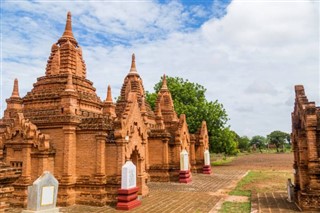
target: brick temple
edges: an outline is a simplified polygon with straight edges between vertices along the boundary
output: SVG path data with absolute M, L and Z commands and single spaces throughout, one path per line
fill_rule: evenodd
M 295 200 L 299 207 L 304 210 L 320 210 L 320 107 L 316 107 L 315 102 L 309 102 L 305 93 L 303 85 L 297 85 L 295 88 L 295 95 L 296 95 L 294 107 L 294 111 L 292 114 L 292 133 L 291 137 L 294 153 L 294 184 Z
M 4 116 L 0 121 L 0 161 L 7 167 L 19 171 L 15 181 L 11 185 L 14 198 L 7 201 L 14 206 L 27 206 L 27 187 L 45 171 L 49 171 L 59 180 L 58 205 L 65 206 L 76 204 L 81 204 L 103 206 L 116 201 L 117 191 L 120 187 L 121 179 L 121 168 L 127 160 L 131 160 L 137 166 L 137 183 L 140 195 L 144 196 L 148 195 L 148 181 L 178 181 L 180 166 L 180 153 L 185 149 L 189 155 L 189 167 L 192 172 L 202 172 L 204 165 L 204 153 L 208 148 L 208 134 L 205 120 L 195 135 L 189 133 L 185 115 L 178 116 L 174 109 L 173 101 L 164 76 L 161 89 L 157 98 L 155 112 L 145 100 L 145 92 L 142 80 L 137 70 L 135 57 L 133 53 L 129 71 L 124 80 L 118 101 L 114 103 L 111 94 L 111 86 L 106 87 L 107 94 L 105 100 L 101 100 L 97 95 L 92 82 L 86 78 L 86 66 L 82 56 L 82 50 L 72 32 L 71 15 L 69 11 L 64 33 L 52 47 L 44 76 L 38 78 L 31 91 L 23 97 L 19 96 L 18 80 L 15 79 L 11 97 L 6 99 L 7 107 L 4 112 Z

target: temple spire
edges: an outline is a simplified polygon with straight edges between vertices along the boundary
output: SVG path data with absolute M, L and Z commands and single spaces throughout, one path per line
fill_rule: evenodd
M 73 36 L 72 27 L 71 13 L 70 10 L 67 14 L 67 19 L 64 33 L 63 34 L 63 38 L 64 36 L 67 37 L 75 37 Z
M 164 90 L 168 90 L 166 76 L 164 73 L 162 83 L 162 88 L 160 89 Z
M 78 46 L 78 44 L 75 38 L 74 37 L 72 30 L 72 22 L 71 17 L 71 13 L 70 10 L 67 14 L 67 18 L 65 28 L 65 30 L 62 36 L 58 41 L 58 43 L 62 44 L 63 43 L 69 40 L 72 43 L 76 46 Z
M 19 93 L 18 79 L 16 77 L 14 80 L 14 84 L 12 93 L 11 98 L 20 98 Z
M 110 85 L 108 85 L 107 93 L 106 102 L 110 103 L 114 102 L 112 100 L 111 89 Z
M 133 52 L 132 57 L 132 61 L 130 71 L 130 73 L 137 73 L 135 61 L 135 55 Z

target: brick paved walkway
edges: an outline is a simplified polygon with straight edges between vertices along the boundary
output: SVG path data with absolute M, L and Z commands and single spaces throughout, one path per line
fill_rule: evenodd
M 231 170 L 220 168 L 215 168 L 214 174 L 209 175 L 199 174 L 193 174 L 192 182 L 188 184 L 183 184 L 172 182 L 167 183 L 151 182 L 148 185 L 150 189 L 150 195 L 142 199 L 142 205 L 130 211 L 134 213 L 142 212 L 163 213 L 184 212 L 188 212 L 192 213 L 197 212 L 209 212 L 223 197 L 227 196 L 227 194 L 246 173 L 246 170 Z M 77 205 L 61 209 L 61 212 L 93 212 L 97 213 L 104 212 L 124 212 L 122 211 L 118 211 L 113 207 L 108 206 L 104 207 L 93 207 Z
M 192 182 L 188 184 L 183 184 L 172 182 L 167 183 L 151 182 L 148 185 L 150 189 L 149 196 L 142 199 L 142 205 L 130 211 L 134 213 L 143 212 L 143 213 L 150 212 L 154 213 L 185 212 L 200 212 L 198 213 L 208 212 L 223 198 L 227 196 L 228 192 L 232 190 L 240 179 L 248 172 L 245 170 L 226 169 L 221 167 L 218 167 L 214 169 L 214 173 L 210 175 L 198 174 L 193 174 Z M 64 207 L 60 209 L 60 212 L 84 213 L 91 212 L 95 213 L 106 212 L 124 212 L 122 211 L 118 211 L 113 207 L 108 206 L 102 207 L 96 207 L 80 205 L 76 205 L 68 207 Z M 16 213 L 22 211 L 19 209 L 11 209 L 9 213 Z
M 150 195 L 142 199 L 142 205 L 130 211 L 134 213 L 143 212 L 145 213 L 150 212 L 154 213 L 195 212 L 201 213 L 204 212 L 215 212 L 228 196 L 228 192 L 232 190 L 240 179 L 246 174 L 249 169 L 256 170 L 270 169 L 275 170 L 286 170 L 290 171 L 292 167 L 292 156 L 289 154 L 279 154 L 275 155 L 269 154 L 256 154 L 239 157 L 228 165 L 213 167 L 213 174 L 209 175 L 199 174 L 193 174 L 193 180 L 190 184 L 170 183 L 162 183 L 154 182 L 148 183 L 150 190 Z M 258 193 L 252 195 L 252 212 L 271 213 L 276 213 L 299 212 L 299 209 L 292 203 L 287 202 L 287 196 L 285 191 L 280 192 L 266 193 Z M 124 212 L 118 211 L 113 207 L 108 206 L 102 207 L 97 207 L 78 205 L 60 208 L 60 212 L 84 213 L 91 212 L 95 213 L 108 212 Z M 21 212 L 21 209 L 11 209 L 8 213 L 16 213 Z
M 269 213 L 273 212 L 273 213 L 277 212 L 281 213 L 294 212 L 299 212 L 299 210 L 295 204 L 294 203 L 290 203 L 287 201 L 288 195 L 284 192 L 273 192 L 271 193 L 261 193 L 253 194 L 252 197 L 252 212 Z

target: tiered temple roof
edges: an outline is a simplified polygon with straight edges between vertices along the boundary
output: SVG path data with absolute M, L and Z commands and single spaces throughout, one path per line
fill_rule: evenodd
M 133 53 L 132 57 L 132 61 L 130 70 L 127 76 L 125 77 L 123 85 L 121 89 L 121 92 L 120 97 L 117 103 L 116 110 L 116 114 L 121 117 L 124 112 L 126 104 L 132 101 L 129 97 L 133 97 L 129 94 L 133 92 L 136 93 L 136 94 L 140 109 L 143 109 L 143 111 L 146 111 L 147 122 L 152 125 L 154 124 L 154 114 L 150 106 L 147 102 L 144 101 L 145 97 L 145 91 L 144 89 L 142 80 L 140 76 L 137 71 L 135 61 L 135 56 Z
M 27 96 L 23 97 L 24 112 L 26 117 L 30 119 L 36 124 L 40 125 L 49 120 L 42 117 L 52 116 L 53 117 L 48 119 L 52 122 L 60 122 L 64 119 L 58 117 L 69 115 L 67 116 L 88 117 L 96 117 L 102 114 L 102 109 L 103 103 L 97 95 L 93 83 L 86 78 L 86 66 L 82 56 L 82 50 L 72 33 L 71 18 L 71 13 L 68 11 L 65 30 L 62 36 L 52 47 L 50 56 L 48 60 L 45 76 L 38 78 L 31 92 L 27 92 Z M 65 110 L 66 105 L 73 105 L 72 110 Z

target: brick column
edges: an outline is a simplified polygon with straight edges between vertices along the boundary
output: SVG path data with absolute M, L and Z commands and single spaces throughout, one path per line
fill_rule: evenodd
M 107 134 L 106 134 L 100 133 L 102 134 L 96 135 L 96 175 L 101 176 L 105 176 L 105 148 L 106 138 Z
M 312 190 L 320 190 L 320 184 L 318 181 L 319 179 L 316 172 L 319 164 L 318 155 L 317 145 L 316 136 L 316 129 L 314 128 L 310 128 L 306 130 L 307 139 L 308 143 L 308 164 L 309 184 L 309 188 Z
M 175 157 L 174 162 L 178 164 L 178 165 L 180 169 L 180 154 L 182 150 L 181 145 L 181 144 L 176 145 L 176 143 L 174 147 L 175 149 Z
M 37 156 L 38 160 L 38 175 L 36 176 L 40 176 L 43 172 L 48 170 L 49 169 L 48 166 L 48 156 L 49 158 L 48 154 L 40 154 Z M 53 171 L 49 171 L 52 173 L 53 173 Z
M 22 156 L 23 160 L 22 169 L 22 174 L 23 182 L 27 182 L 31 181 L 31 150 L 32 142 L 29 142 L 28 140 L 28 144 L 23 146 L 22 151 Z
M 189 156 L 191 166 L 190 169 L 191 171 L 195 172 L 197 171 L 196 164 L 195 148 L 195 144 L 194 141 L 192 142 L 190 142 L 190 153 L 189 151 L 190 156 L 190 158 Z
M 317 146 L 316 139 L 316 129 L 314 128 L 310 128 L 306 130 L 307 143 L 308 147 L 308 154 L 309 160 L 314 161 L 314 160 L 318 160 Z
M 170 140 L 166 139 L 161 140 L 163 141 L 163 164 L 167 166 L 169 162 L 168 151 L 168 141 Z
M 63 178 L 64 181 L 71 183 L 69 182 L 74 182 L 73 178 L 74 178 L 76 171 L 76 135 L 75 131 L 76 127 L 74 126 L 65 126 L 63 127 L 64 135 L 64 147 L 63 152 L 64 152 L 63 156 L 64 160 L 63 165 L 63 176 L 67 179 Z
M 300 189 L 300 185 L 299 172 L 299 157 L 300 159 L 298 144 L 298 137 L 297 135 L 293 135 L 292 138 L 292 143 L 294 155 L 294 162 L 293 166 L 294 172 L 294 182 L 295 188 L 296 190 Z
M 14 189 L 13 193 L 13 197 L 10 200 L 10 204 L 13 206 L 22 207 L 26 207 L 27 205 L 27 187 L 32 183 L 31 180 L 31 152 L 32 144 L 33 144 L 31 140 L 27 140 L 22 146 L 22 162 L 23 160 L 22 167 L 22 173 L 18 180 L 14 183 L 13 184 Z
M 300 187 L 302 191 L 306 190 L 306 188 L 309 182 L 308 173 L 308 157 L 307 146 L 307 142 L 306 133 L 303 131 L 301 131 L 299 137 L 298 149 L 299 151 L 299 160 L 298 165 L 299 169 L 299 173 Z
M 75 192 L 75 186 L 74 186 L 76 179 L 75 181 L 76 171 L 76 127 L 72 125 L 68 125 L 63 127 L 64 138 L 63 155 L 63 160 L 62 177 L 60 181 L 58 195 L 58 205 L 63 206 L 67 206 L 75 204 L 76 193 Z
M 143 165 L 142 165 L 144 161 L 145 160 L 141 157 L 139 157 L 136 163 L 138 165 L 134 165 L 136 166 L 136 178 L 137 182 L 136 183 L 137 187 L 139 187 L 138 195 L 139 193 L 139 195 L 143 195 L 143 187 L 144 189 L 143 185 L 145 185 L 145 183 L 143 173 Z
M 198 150 L 199 158 L 195 160 L 202 162 L 203 165 L 204 161 L 204 153 L 205 149 L 203 143 L 200 143 Z
M 118 140 L 117 141 L 117 155 L 116 153 L 117 161 L 117 170 L 116 174 L 121 177 L 121 171 L 122 167 L 126 161 L 127 160 L 129 159 L 126 159 L 125 150 L 125 146 L 127 142 L 125 139 L 120 139 Z

